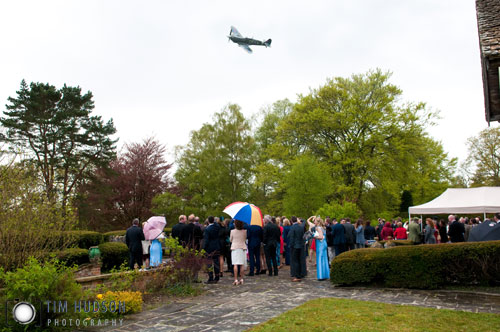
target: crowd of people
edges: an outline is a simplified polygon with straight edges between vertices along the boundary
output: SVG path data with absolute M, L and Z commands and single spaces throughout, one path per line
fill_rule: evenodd
M 266 273 L 271 277 L 276 276 L 284 265 L 290 266 L 290 277 L 293 282 L 300 282 L 307 274 L 307 259 L 316 266 L 317 280 L 325 280 L 329 278 L 331 261 L 343 252 L 366 247 L 378 240 L 409 240 L 416 244 L 454 243 L 467 241 L 471 229 L 482 222 L 479 216 L 471 219 L 464 217 L 458 218 L 454 215 L 449 215 L 448 220 L 427 218 L 424 225 L 418 217 L 404 223 L 400 217 L 389 221 L 380 218 L 375 228 L 370 222 L 359 219 L 352 225 L 350 218 L 335 219 L 312 216 L 306 220 L 293 216 L 289 219 L 285 217 L 272 217 L 266 214 L 263 219 L 264 226 L 249 225 L 239 220 L 227 219 L 209 216 L 202 225 L 199 218 L 192 214 L 188 217 L 181 215 L 177 224 L 173 226 L 171 236 L 177 239 L 181 245 L 198 250 L 203 249 L 210 259 L 207 283 L 217 283 L 224 273 L 231 273 L 234 278 L 234 285 L 244 284 L 244 278 Z M 494 222 L 500 222 L 500 212 L 494 215 Z M 138 250 L 133 260 L 140 261 Z M 134 228 L 135 233 L 130 235 L 138 236 L 139 232 Z M 138 227 L 138 220 L 134 220 L 134 226 Z

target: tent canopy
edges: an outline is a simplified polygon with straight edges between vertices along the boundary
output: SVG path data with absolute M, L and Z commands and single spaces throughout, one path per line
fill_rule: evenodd
M 431 201 L 421 205 L 409 207 L 409 214 L 436 214 L 459 213 L 464 214 L 487 213 L 493 213 L 500 212 L 500 187 L 479 187 L 477 188 L 449 188 L 439 196 Z

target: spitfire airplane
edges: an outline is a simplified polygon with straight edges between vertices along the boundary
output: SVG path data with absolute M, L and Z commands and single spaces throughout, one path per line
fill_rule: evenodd
M 235 27 L 231 26 L 230 35 L 228 36 L 229 40 L 230 40 L 237 44 L 249 53 L 252 53 L 252 49 L 248 46 L 250 45 L 265 46 L 266 48 L 271 46 L 272 39 L 268 39 L 267 41 L 260 41 L 255 39 L 243 37 L 238 31 Z

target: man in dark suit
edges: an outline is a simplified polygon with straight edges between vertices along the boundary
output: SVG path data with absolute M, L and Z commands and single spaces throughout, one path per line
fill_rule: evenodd
M 172 228 L 171 237 L 176 238 L 181 245 L 185 246 L 185 242 L 182 237 L 186 226 L 186 216 L 184 215 L 180 215 L 179 218 L 179 223 L 173 226 Z
M 218 224 L 214 222 L 214 217 L 209 215 L 208 220 L 209 224 L 204 232 L 204 242 L 203 247 L 208 257 L 213 261 L 208 265 L 209 273 L 209 279 L 206 283 L 217 283 L 219 280 L 220 268 L 220 264 L 219 259 L 220 253 L 219 228 L 220 228 Z M 213 271 L 211 270 L 213 265 Z
M 302 265 L 302 257 L 304 254 L 304 227 L 295 216 L 292 216 L 291 220 L 293 224 L 290 229 L 288 233 L 288 239 L 290 247 L 291 255 L 291 273 L 292 281 L 296 282 L 301 280 L 305 275 L 305 266 Z
M 263 230 L 261 226 L 256 225 L 252 225 L 247 228 L 248 249 L 250 264 L 250 270 L 248 276 L 254 276 L 254 270 L 257 275 L 260 274 L 260 264 L 261 266 L 260 257 L 260 251 L 261 243 L 263 239 Z
M 188 219 L 188 222 L 182 230 L 181 233 L 181 237 L 186 243 L 187 247 L 198 250 L 200 249 L 200 244 L 202 237 L 203 239 L 203 234 L 200 227 L 195 224 L 195 218 L 194 214 L 191 214 Z
M 350 223 L 350 218 L 345 218 L 345 222 L 343 226 L 345 230 L 345 249 L 348 250 L 354 250 L 355 244 L 356 235 L 354 226 Z
M 278 270 L 276 250 L 278 245 L 280 245 L 280 237 L 281 235 L 280 230 L 277 225 L 273 223 L 270 216 L 266 215 L 264 218 L 263 240 L 266 259 L 268 270 L 268 275 L 271 276 L 273 275 L 273 269 L 274 271 L 274 276 L 278 276 Z
M 135 218 L 133 221 L 132 226 L 127 229 L 126 234 L 125 240 L 127 245 L 129 249 L 129 267 L 132 271 L 136 262 L 141 269 L 142 263 L 142 242 L 145 238 L 143 231 L 139 226 L 139 219 Z
M 452 243 L 457 242 L 464 242 L 465 240 L 464 236 L 465 230 L 464 224 L 457 221 L 456 220 L 454 215 L 449 215 L 448 219 L 449 221 L 449 226 L 448 235 Z
M 335 257 L 339 257 L 337 256 L 346 250 L 344 248 L 345 244 L 345 228 L 344 228 L 342 223 L 346 223 L 344 219 L 342 219 L 340 223 L 335 224 L 332 228 L 333 245 L 334 247 L 335 253 Z

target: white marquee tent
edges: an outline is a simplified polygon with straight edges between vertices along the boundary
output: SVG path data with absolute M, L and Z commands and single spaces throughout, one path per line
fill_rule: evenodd
M 440 214 L 456 213 L 463 214 L 472 214 L 481 213 L 483 214 L 500 212 L 500 187 L 480 187 L 476 188 L 449 188 L 439 196 L 431 201 L 421 205 L 409 207 L 409 215 Z

